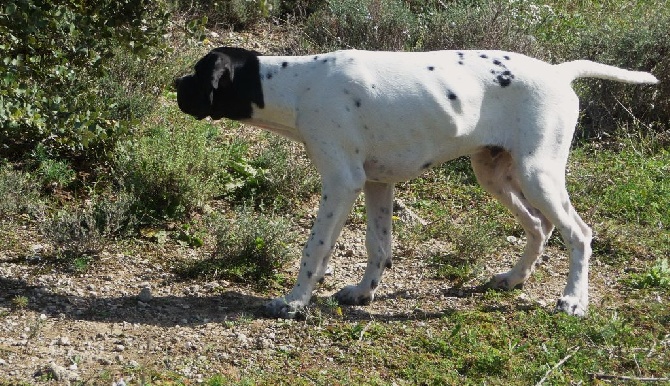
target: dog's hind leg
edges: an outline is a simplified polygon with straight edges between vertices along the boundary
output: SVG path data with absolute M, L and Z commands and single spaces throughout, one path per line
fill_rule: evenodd
M 486 147 L 471 156 L 471 163 L 475 174 L 480 185 L 513 213 L 524 229 L 527 241 L 524 251 L 521 257 L 511 270 L 493 276 L 489 284 L 492 288 L 507 290 L 521 287 L 534 271 L 535 262 L 542 253 L 546 242 L 553 230 L 553 225 L 543 214 L 528 202 L 521 190 L 518 177 L 512 166 L 512 159 L 510 153 L 499 147 Z
M 317 216 L 309 238 L 304 248 L 297 281 L 290 293 L 283 297 L 275 299 L 267 304 L 264 311 L 267 316 L 282 318 L 293 318 L 309 303 L 314 287 L 323 277 L 334 246 L 349 213 L 364 184 L 364 175 L 362 171 L 362 165 L 358 168 L 351 169 L 347 167 L 337 168 L 334 163 L 326 172 L 322 172 L 323 184 L 322 195 Z
M 517 163 L 520 179 L 520 185 L 529 202 L 540 210 L 558 229 L 570 254 L 570 261 L 568 279 L 562 297 L 558 300 L 556 308 L 569 314 L 579 316 L 585 316 L 588 306 L 588 283 L 589 261 L 591 254 L 591 245 L 592 232 L 577 213 L 570 202 L 565 183 L 564 170 L 565 162 L 557 159 L 538 159 L 530 158 Z
M 367 266 L 361 282 L 357 285 L 346 286 L 334 296 L 342 304 L 358 305 L 370 303 L 374 298 L 374 294 L 379 284 L 385 268 L 390 268 L 392 264 L 391 256 L 392 238 L 393 184 L 372 182 L 368 181 L 365 185 L 365 200 L 367 220 L 366 245 L 368 256 Z

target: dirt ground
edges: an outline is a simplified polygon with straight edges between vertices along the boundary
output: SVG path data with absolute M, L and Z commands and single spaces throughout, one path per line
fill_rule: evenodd
M 26 247 L 33 255 L 22 256 L 0 248 L 0 379 L 6 382 L 49 383 L 50 378 L 65 383 L 76 380 L 94 384 L 102 380 L 131 382 L 138 379 L 149 370 L 155 372 L 176 372 L 196 382 L 218 374 L 243 374 L 246 367 L 263 363 L 279 351 L 317 349 L 322 343 L 308 331 L 313 325 L 304 320 L 286 322 L 262 317 L 262 305 L 277 293 L 258 293 L 249 288 L 222 281 L 181 281 L 176 278 L 171 263 L 186 259 L 198 258 L 196 250 L 174 245 L 147 244 L 142 252 L 125 253 L 120 245 L 117 252 L 107 252 L 83 274 L 74 274 L 46 268 L 39 263 L 39 253 L 45 246 L 33 241 L 35 236 L 29 229 L 19 229 L 19 235 L 27 242 Z M 368 306 L 342 307 L 342 316 L 322 314 L 323 319 L 393 321 L 423 321 L 441 317 L 446 311 L 468 309 L 482 305 L 482 293 L 475 287 L 485 282 L 487 277 L 510 266 L 516 257 L 511 253 L 492 262 L 477 279 L 459 288 L 452 288 L 448 282 L 431 279 L 426 261 L 413 256 L 406 256 L 396 247 L 394 267 L 387 271 L 373 303 Z M 365 266 L 364 233 L 361 224 L 349 224 L 343 232 L 331 262 L 332 273 L 318 290 L 313 301 L 324 305 L 326 299 L 344 285 L 354 283 L 361 277 Z M 564 284 L 567 262 L 565 252 L 549 248 L 535 274 L 543 280 L 530 280 L 511 302 L 516 307 L 540 307 L 551 309 Z M 596 303 L 607 287 L 606 274 L 594 269 L 592 276 L 592 298 Z M 423 246 L 420 255 L 442 247 L 437 241 Z M 285 274 L 296 277 L 298 258 Z M 17 306 L 16 297 L 27 297 L 28 304 Z M 307 227 L 296 230 L 308 235 Z M 295 256 L 299 256 L 299 246 L 295 246 Z

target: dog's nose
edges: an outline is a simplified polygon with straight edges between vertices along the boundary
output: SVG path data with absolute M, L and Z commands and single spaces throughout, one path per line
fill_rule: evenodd
M 175 90 L 178 90 L 180 84 L 182 80 L 182 79 L 180 76 L 179 78 L 175 78 L 173 81 L 173 86 Z

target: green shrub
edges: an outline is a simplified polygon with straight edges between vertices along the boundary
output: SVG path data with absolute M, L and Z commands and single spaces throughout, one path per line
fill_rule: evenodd
M 243 183 L 243 179 L 253 172 L 241 157 L 247 147 L 239 141 L 228 143 L 219 141 L 217 126 L 204 121 L 198 122 L 181 115 L 175 116 L 173 112 L 162 110 L 164 114 L 170 114 L 159 122 L 152 122 L 151 131 L 145 135 L 120 143 L 116 150 L 115 163 L 116 171 L 121 184 L 126 190 L 137 198 L 138 205 L 136 209 L 143 221 L 174 219 L 182 219 L 195 210 L 202 208 L 207 201 L 213 198 L 233 191 Z
M 4 75 L 0 81 L 0 142 L 4 145 L 0 152 L 8 156 L 21 156 L 41 143 L 50 154 L 72 158 L 92 156 L 110 148 L 113 143 L 127 128 L 125 123 L 116 118 L 104 95 L 99 79 L 108 68 L 110 58 L 118 54 L 149 55 L 154 47 L 163 45 L 162 32 L 169 19 L 164 1 L 107 0 L 95 2 L 68 0 L 55 2 L 42 0 L 7 0 L 0 8 L 0 73 Z
M 632 122 L 645 133 L 660 133 L 670 128 L 670 40 L 667 36 L 670 25 L 670 10 L 657 9 L 654 13 L 650 7 L 649 13 L 639 17 L 625 17 L 597 24 L 583 34 L 576 51 L 578 56 L 628 69 L 651 71 L 661 82 L 656 86 L 632 86 L 617 82 L 588 80 L 581 94 L 584 113 L 585 135 L 592 136 L 615 135 L 617 126 L 623 122 Z M 641 10 L 630 10 L 635 13 Z M 645 19 L 644 23 L 638 22 Z
M 65 264 L 67 267 L 78 271 L 84 269 L 92 259 L 96 257 L 113 238 L 126 236 L 134 230 L 138 223 L 132 209 L 135 204 L 134 198 L 124 194 L 119 194 L 115 197 L 96 197 L 92 199 L 89 205 L 79 208 L 65 208 L 57 211 L 40 224 L 40 230 L 44 237 L 54 248 L 54 256 L 57 262 Z
M 270 135 L 269 142 L 259 155 L 250 160 L 250 164 L 257 173 L 244 181 L 244 185 L 240 187 L 236 195 L 238 199 L 250 198 L 257 202 L 270 203 L 277 210 L 291 206 L 297 203 L 299 206 L 306 199 L 320 190 L 320 178 L 312 164 L 307 158 L 302 145 L 275 135 Z
M 214 217 L 212 226 L 216 231 L 216 247 L 212 256 L 204 260 L 188 263 L 178 269 L 180 276 L 193 277 L 221 278 L 243 282 L 247 282 L 263 286 L 271 284 L 277 280 L 277 273 L 290 259 L 288 244 L 294 241 L 289 222 L 284 218 L 274 215 L 268 215 L 246 209 L 236 211 L 234 218 Z
M 40 186 L 31 176 L 23 172 L 13 170 L 11 166 L 0 163 L 0 218 L 2 218 L 24 214 L 34 218 L 39 218 L 43 216 L 44 212 L 44 204 L 40 196 Z
M 322 48 L 330 49 L 341 48 L 351 48 L 377 50 L 394 50 L 413 49 L 418 38 L 417 17 L 411 11 L 408 5 L 402 0 L 383 1 L 379 0 L 333 0 L 310 16 L 306 22 L 305 32 L 312 42 Z
M 541 48 L 533 35 L 534 29 L 544 20 L 524 7 L 522 2 L 517 1 L 505 2 L 484 1 L 482 2 L 451 2 L 443 7 L 430 11 L 423 15 L 422 37 L 418 48 L 422 50 L 467 49 L 497 49 L 523 53 L 532 56 L 542 56 Z

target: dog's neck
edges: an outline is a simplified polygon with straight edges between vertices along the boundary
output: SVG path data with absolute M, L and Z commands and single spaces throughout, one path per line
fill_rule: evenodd
M 264 56 L 260 58 L 260 73 L 264 103 L 264 109 L 254 105 L 252 117 L 243 122 L 277 133 L 296 141 L 302 142 L 302 137 L 298 131 L 296 122 L 298 114 L 296 110 L 298 90 L 303 86 L 300 82 L 303 63 L 296 57 Z

